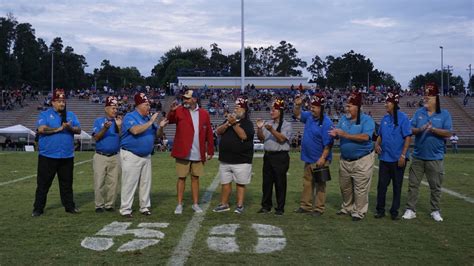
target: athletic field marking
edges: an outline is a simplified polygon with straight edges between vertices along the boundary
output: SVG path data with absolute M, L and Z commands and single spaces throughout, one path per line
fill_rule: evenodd
M 463 173 L 464 176 L 469 176 L 469 174 L 467 173 Z
M 23 177 L 9 181 L 4 182 L 0 183 L 0 186 L 6 185 L 18 182 L 24 180 L 34 177 L 36 177 L 36 174 L 32 174 L 34 175 L 31 175 Z M 76 166 L 81 165 L 89 162 L 93 160 L 91 159 L 89 160 L 87 160 L 76 163 L 73 165 Z
M 441 191 L 450 195 L 474 204 L 474 198 L 469 197 L 469 196 L 464 195 L 446 188 L 441 188 Z M 429 183 L 425 181 L 421 181 L 422 184 L 426 186 L 429 186 Z M 405 175 L 404 178 L 407 179 L 408 179 L 408 176 Z M 378 169 L 379 167 L 377 166 L 373 166 Z
M 136 238 L 120 246 L 116 251 L 119 252 L 133 251 L 143 249 L 158 244 L 165 236 L 165 234 L 154 228 L 164 228 L 168 227 L 169 223 L 142 223 L 138 224 L 139 229 L 126 229 L 133 223 L 129 222 L 119 222 L 115 221 L 105 226 L 94 235 L 99 236 L 109 236 L 107 237 L 86 237 L 81 241 L 81 246 L 88 249 L 96 251 L 102 251 L 107 250 L 114 245 L 113 237 L 121 236 L 131 234 L 138 238 Z
M 207 189 L 201 200 L 203 213 L 194 213 L 194 214 L 191 220 L 187 225 L 185 230 L 178 244 L 174 250 L 172 256 L 168 262 L 168 265 L 184 265 L 188 258 L 196 235 L 204 218 L 204 215 L 209 207 L 213 194 L 220 182 L 218 174 L 217 173 L 214 179 Z

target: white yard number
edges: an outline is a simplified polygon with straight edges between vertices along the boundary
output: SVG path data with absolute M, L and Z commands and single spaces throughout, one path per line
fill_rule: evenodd
M 269 253 L 282 250 L 286 247 L 286 238 L 282 237 L 284 236 L 282 229 L 276 226 L 261 224 L 252 224 L 252 227 L 256 232 L 258 236 L 258 240 L 257 244 L 254 248 L 254 253 Z M 235 234 L 240 225 L 238 224 L 224 224 L 213 227 L 210 231 L 210 235 L 207 240 L 208 247 L 212 250 L 225 253 L 240 252 L 239 247 L 237 244 Z
M 138 229 L 126 229 L 133 223 L 129 222 L 112 222 L 111 224 L 107 225 L 94 235 L 97 235 L 93 237 L 87 237 L 82 240 L 81 245 L 86 248 L 97 251 L 102 251 L 107 250 L 114 245 L 113 237 L 121 236 L 129 234 L 135 236 L 136 238 L 124 244 L 117 249 L 118 252 L 131 251 L 142 249 L 158 244 L 162 238 L 166 235 L 157 229 L 168 227 L 169 223 L 141 223 L 138 225 Z

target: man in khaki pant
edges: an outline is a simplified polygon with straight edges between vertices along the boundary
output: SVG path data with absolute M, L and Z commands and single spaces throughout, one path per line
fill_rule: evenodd
M 358 92 L 352 92 L 348 100 L 346 107 L 346 115 L 341 118 L 336 128 L 330 131 L 331 136 L 340 138 L 340 145 L 341 155 L 339 175 L 340 187 L 343 200 L 340 210 L 337 215 L 350 214 L 353 221 L 359 221 L 363 219 L 368 209 L 368 196 L 373 170 L 375 156 L 373 150 L 373 146 L 371 138 L 375 128 L 375 124 L 372 118 L 365 114 L 361 113 L 362 95 Z
M 117 190 L 119 179 L 121 173 L 119 153 L 120 147 L 120 134 L 122 121 L 121 117 L 117 117 L 117 99 L 113 96 L 107 96 L 105 106 L 105 116 L 94 120 L 93 136 L 96 142 L 96 152 L 93 157 L 94 184 L 95 200 L 95 213 L 101 213 L 107 211 L 114 211 L 115 202 L 117 194 Z

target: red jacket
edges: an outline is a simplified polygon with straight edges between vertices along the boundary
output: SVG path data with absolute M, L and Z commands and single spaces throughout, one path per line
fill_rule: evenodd
M 182 106 L 180 106 L 174 111 L 170 111 L 167 116 L 170 124 L 176 124 L 176 129 L 171 156 L 180 159 L 185 159 L 190 153 L 192 146 L 194 135 L 194 128 L 190 111 Z M 199 140 L 201 157 L 201 161 L 206 161 L 206 151 L 208 155 L 214 155 L 213 133 L 208 112 L 200 107 L 199 110 Z

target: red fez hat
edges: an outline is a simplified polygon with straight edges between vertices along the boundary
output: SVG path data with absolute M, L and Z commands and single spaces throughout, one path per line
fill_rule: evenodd
M 105 105 L 106 107 L 111 106 L 118 106 L 118 102 L 116 97 L 114 96 L 109 96 L 106 98 Z
M 435 83 L 431 82 L 425 85 L 425 96 L 437 96 L 439 94 L 438 87 Z
M 317 106 L 321 106 L 325 104 L 325 99 L 324 95 L 323 95 L 319 93 L 313 96 L 311 101 L 311 105 Z
M 285 106 L 284 100 L 282 99 L 276 99 L 273 104 L 273 108 L 280 110 L 284 110 Z
M 353 105 L 360 106 L 362 105 L 362 94 L 360 92 L 356 91 L 355 91 L 351 93 L 348 99 L 348 103 Z
M 248 108 L 247 104 L 248 100 L 244 98 L 238 97 L 240 98 L 237 98 L 235 102 L 236 106 L 240 107 L 241 108 L 247 109 Z
M 55 89 L 52 97 L 52 101 L 60 100 L 64 100 L 66 99 L 64 90 L 62 89 Z
M 137 106 L 143 103 L 147 103 L 149 102 L 147 97 L 146 97 L 145 93 L 140 92 L 140 93 L 135 94 L 134 98 L 135 104 L 135 106 Z
M 386 97 L 386 102 L 390 102 L 395 104 L 399 104 L 399 99 L 400 97 L 398 93 L 396 92 L 388 92 L 387 96 Z

